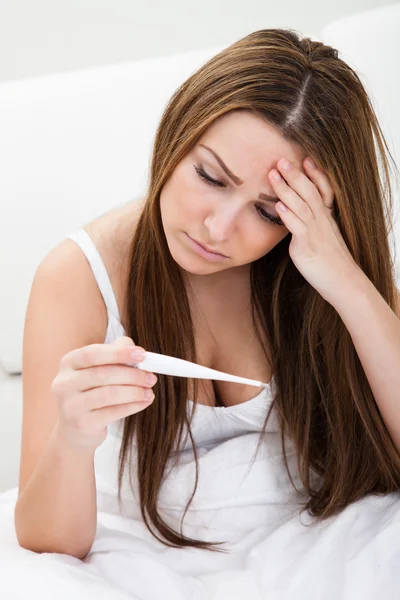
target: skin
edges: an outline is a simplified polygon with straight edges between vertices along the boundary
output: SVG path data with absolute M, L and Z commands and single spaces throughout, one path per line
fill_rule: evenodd
M 292 167 L 304 172 L 303 161 L 307 155 L 303 148 L 285 140 L 277 130 L 262 118 L 245 111 L 235 111 L 222 116 L 209 127 L 195 146 L 177 166 L 161 191 L 160 200 L 161 216 L 168 245 L 172 256 L 185 273 L 193 289 L 207 297 L 211 291 L 215 298 L 220 290 L 225 296 L 231 286 L 236 298 L 238 290 L 248 290 L 242 283 L 248 280 L 251 263 L 268 253 L 290 232 L 285 226 L 274 224 L 264 219 L 257 207 L 261 207 L 270 216 L 281 217 L 274 202 L 259 199 L 260 192 L 276 197 L 276 193 L 270 180 L 271 174 L 280 159 L 285 158 L 292 162 Z M 194 252 L 186 238 L 185 232 L 198 241 L 229 257 L 213 263 Z M 241 179 L 242 183 L 237 185 L 228 177 L 213 155 L 199 144 L 204 144 L 216 152 L 234 175 Z M 226 187 L 211 186 L 199 176 L 193 165 L 203 168 L 207 175 L 224 183 Z M 248 298 L 247 292 L 243 291 L 244 297 Z

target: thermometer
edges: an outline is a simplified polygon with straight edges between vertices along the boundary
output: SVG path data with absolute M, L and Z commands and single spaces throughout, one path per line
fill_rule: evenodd
M 233 382 L 260 387 L 265 387 L 269 385 L 268 383 L 241 377 L 219 371 L 199 365 L 195 363 L 178 358 L 146 351 L 144 360 L 137 364 L 133 364 L 136 368 L 154 373 L 178 376 L 190 378 L 207 379 Z

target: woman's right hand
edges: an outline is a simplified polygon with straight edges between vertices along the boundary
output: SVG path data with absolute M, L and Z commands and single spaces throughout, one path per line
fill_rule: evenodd
M 52 384 L 52 394 L 58 405 L 59 416 L 57 424 L 57 434 L 74 447 L 90 448 L 95 449 L 103 443 L 107 436 L 107 424 L 143 410 L 152 404 L 155 396 L 151 388 L 157 382 L 157 377 L 153 374 L 128 365 L 139 362 L 144 359 L 131 357 L 132 350 L 145 350 L 136 346 L 131 338 L 122 336 L 110 344 L 93 344 L 76 349 L 64 355 L 60 362 L 60 369 Z M 146 378 L 149 374 L 156 378 L 153 383 L 147 383 Z M 147 397 L 146 392 L 151 396 Z

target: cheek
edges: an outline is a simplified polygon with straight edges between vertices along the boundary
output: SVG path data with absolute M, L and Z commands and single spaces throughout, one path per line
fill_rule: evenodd
M 160 196 L 160 207 L 162 211 L 166 211 L 170 214 L 175 212 L 180 209 L 180 205 L 185 195 L 185 192 L 183 188 L 182 180 L 177 169 L 176 169 L 163 187 Z
M 190 169 L 178 166 L 164 186 L 160 195 L 160 208 L 164 225 L 179 226 L 183 223 L 186 227 L 188 222 L 200 219 L 202 215 L 202 211 L 205 207 L 204 191 L 190 172 Z
M 196 176 L 191 173 L 189 168 L 178 177 L 174 184 L 174 196 L 176 199 L 176 205 L 178 210 L 182 211 L 182 214 L 185 214 L 186 218 L 200 218 L 206 212 L 213 201 L 211 196 L 211 192 L 205 188 L 204 184 L 200 180 L 196 180 Z
M 287 229 L 276 228 L 272 226 L 270 227 L 265 227 L 263 233 L 257 236 L 248 237 L 247 249 L 248 248 L 253 260 L 255 260 L 264 256 L 270 252 L 288 233 Z

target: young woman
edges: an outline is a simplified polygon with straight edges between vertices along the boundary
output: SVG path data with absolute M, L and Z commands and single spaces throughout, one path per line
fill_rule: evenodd
M 396 492 L 400 484 L 400 328 L 398 294 L 388 239 L 391 227 L 392 198 L 384 138 L 361 80 L 332 47 L 298 36 L 293 30 L 269 29 L 252 32 L 211 59 L 179 87 L 164 110 L 155 138 L 147 196 L 101 216 L 64 241 L 44 259 L 37 272 L 28 305 L 24 344 L 24 416 L 19 497 L 14 515 L 19 544 L 30 551 L 68 554 L 89 562 L 101 548 L 98 515 L 107 513 L 99 487 L 119 520 L 124 476 L 130 475 L 123 494 L 128 517 L 141 529 L 138 538 L 177 571 L 183 563 L 193 577 L 208 571 L 195 549 L 218 562 L 228 540 L 247 557 L 262 540 L 265 556 L 278 546 L 265 534 L 287 518 L 287 506 L 308 513 L 316 524 L 331 522 L 364 498 Z M 132 366 L 141 359 L 130 356 L 134 346 L 269 383 L 259 394 L 254 387 L 224 382 L 157 375 L 155 384 L 145 378 L 146 373 Z M 118 508 L 115 499 L 116 462 L 107 472 L 105 461 L 111 439 L 119 458 Z M 292 536 L 282 556 L 297 548 L 303 555 L 311 545 L 303 532 Z M 250 471 L 255 470 L 242 488 L 237 481 Z M 152 388 L 149 400 L 143 393 Z

